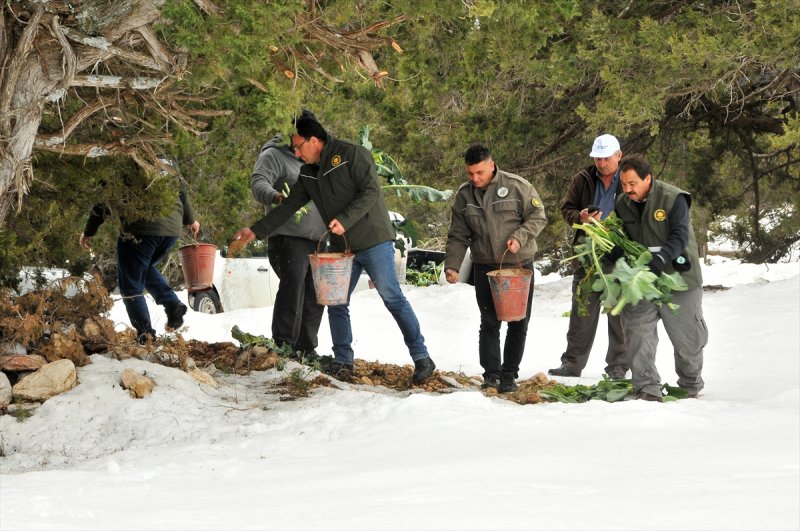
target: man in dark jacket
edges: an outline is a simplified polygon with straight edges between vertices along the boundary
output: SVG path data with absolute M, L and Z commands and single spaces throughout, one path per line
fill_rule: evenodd
M 499 170 L 493 160 L 489 149 L 481 145 L 473 145 L 468 148 L 464 156 L 468 181 L 459 188 L 453 201 L 451 222 L 446 245 L 445 272 L 448 283 L 456 283 L 459 278 L 459 269 L 468 248 L 471 252 L 475 293 L 481 317 L 479 333 L 479 359 L 484 371 L 482 389 L 492 387 L 502 393 L 517 391 L 518 387 L 515 381 L 524 352 L 533 294 L 533 280 L 528 294 L 524 318 L 508 323 L 502 358 L 500 350 L 500 336 L 501 322 L 498 318 L 487 273 L 500 268 L 503 257 L 509 251 L 505 265 L 516 264 L 533 273 L 533 260 L 537 247 L 535 239 L 547 224 L 544 207 L 535 188 L 520 176 Z
M 156 266 L 177 242 L 182 226 L 186 226 L 196 238 L 199 231 L 199 222 L 195 220 L 191 202 L 174 161 L 163 157 L 160 162 L 171 167 L 181 180 L 180 191 L 170 214 L 166 217 L 150 220 L 122 220 L 122 229 L 117 241 L 116 250 L 119 288 L 131 325 L 136 329 L 139 342 L 144 343 L 155 338 L 156 333 L 152 326 L 150 316 L 144 296 L 145 287 L 158 305 L 164 306 L 167 317 L 166 327 L 172 329 L 181 328 L 187 308 L 178 298 Z M 87 251 L 91 246 L 90 240 L 95 234 L 110 212 L 103 204 L 94 205 L 78 243 Z
M 317 209 L 313 204 L 309 204 L 300 218 L 291 218 L 269 235 L 267 252 L 270 263 L 280 280 L 277 294 L 274 303 L 272 325 L 272 338 L 279 345 L 287 345 L 309 357 L 315 356 L 318 343 L 318 332 L 324 309 L 317 301 L 308 256 L 315 251 L 325 231 L 325 227 Z M 256 199 L 266 206 L 268 213 L 289 196 L 298 178 L 301 163 L 294 155 L 290 147 L 283 143 L 280 134 L 264 145 L 255 163 L 251 179 L 251 190 Z
M 333 251 L 344 250 L 347 245 L 354 254 L 348 297 L 354 289 L 363 269 L 368 273 L 384 303 L 398 324 L 415 365 L 413 383 L 422 383 L 434 373 L 435 365 L 428 354 L 416 315 L 404 295 L 398 282 L 394 264 L 394 245 L 395 235 L 377 178 L 377 172 L 371 153 L 363 147 L 334 138 L 328 134 L 312 113 L 305 110 L 295 122 L 297 134 L 292 137 L 293 151 L 305 162 L 300 171 L 299 178 L 291 193 L 279 206 L 248 228 L 241 228 L 233 237 L 247 244 L 257 237 L 263 239 L 287 220 L 310 200 L 314 203 L 331 233 L 347 238 L 333 238 L 331 243 Z M 349 377 L 354 372 L 354 356 L 348 303 L 327 307 L 333 345 L 334 358 L 323 360 L 323 372 L 341 378 Z
M 639 400 L 662 401 L 661 382 L 655 363 L 658 341 L 657 324 L 660 319 L 674 348 L 674 359 L 679 387 L 685 390 L 690 398 L 696 398 L 705 385 L 702 378 L 703 352 L 708 339 L 708 333 L 702 310 L 702 278 L 698 249 L 690 217 L 691 197 L 688 193 L 662 181 L 654 179 L 649 162 L 639 154 L 621 159 L 620 174 L 624 194 L 617 199 L 616 210 L 629 237 L 647 247 L 653 255 L 648 268 L 656 275 L 678 271 L 688 287 L 688 291 L 672 292 L 672 302 L 680 306 L 676 313 L 665 305 L 659 306 L 644 299 L 637 304 L 625 306 L 623 312 L 629 345 L 628 355 L 634 388 Z
M 570 227 L 574 224 L 587 222 L 591 218 L 603 220 L 614 211 L 616 198 L 621 192 L 618 166 L 622 155 L 618 140 L 613 135 L 603 134 L 595 139 L 589 156 L 595 160 L 593 165 L 583 169 L 576 174 L 562 202 L 561 210 L 564 221 Z M 547 371 L 553 376 L 580 376 L 588 361 L 598 325 L 601 308 L 599 291 L 583 295 L 587 307 L 582 308 L 578 285 L 587 273 L 582 267 L 576 265 L 572 285 L 572 304 L 567 335 L 567 347 L 561 358 L 561 366 Z M 624 379 L 628 369 L 626 336 L 621 316 L 613 316 L 607 315 L 609 337 L 605 371 L 612 380 Z M 576 231 L 573 240 L 573 246 L 578 240 L 582 231 Z

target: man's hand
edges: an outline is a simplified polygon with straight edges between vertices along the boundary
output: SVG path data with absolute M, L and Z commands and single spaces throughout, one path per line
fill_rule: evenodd
M 451 268 L 445 270 L 445 275 L 447 282 L 453 284 L 458 282 L 459 278 L 459 272 Z
M 79 239 L 79 243 L 81 247 L 87 250 L 91 250 L 91 242 L 90 244 L 91 237 L 81 234 Z
M 602 212 L 598 210 L 590 214 L 588 208 L 584 208 L 584 209 L 580 211 L 579 215 L 581 223 L 586 223 L 590 217 L 600 221 L 600 217 Z
M 277 192 L 273 197 L 272 202 L 274 204 L 278 204 L 282 202 L 286 197 L 286 194 L 285 194 L 281 192 Z
M 653 254 L 652 259 L 648 264 L 649 270 L 657 276 L 660 276 L 666 264 L 666 260 L 660 252 Z
M 334 219 L 329 223 L 328 228 L 333 234 L 341 236 L 345 233 L 346 229 L 337 219 Z
M 246 227 L 238 230 L 233 236 L 233 241 L 239 241 L 242 243 L 239 245 L 243 246 L 251 242 L 256 239 L 256 235 L 250 228 Z
M 513 238 L 509 238 L 507 241 L 507 246 L 508 250 L 514 254 L 518 252 L 520 248 L 520 244 L 517 240 Z
M 245 246 L 256 238 L 255 233 L 249 228 L 245 227 L 236 232 L 233 236 L 233 241 L 228 245 L 227 256 L 231 258 L 236 257 Z
M 193 223 L 186 226 L 188 230 L 192 233 L 193 238 L 197 238 L 199 231 L 200 225 L 198 221 L 194 221 Z

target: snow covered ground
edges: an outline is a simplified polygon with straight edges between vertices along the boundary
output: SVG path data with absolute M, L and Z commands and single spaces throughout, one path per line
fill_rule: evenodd
M 800 520 L 800 263 L 754 265 L 718 258 L 704 270 L 705 283 L 731 289 L 705 293 L 704 310 L 711 337 L 705 352 L 705 390 L 700 399 L 663 403 L 643 402 L 520 405 L 472 391 L 437 394 L 318 389 L 310 398 L 281 403 L 266 392 L 270 371 L 243 376 L 219 376 L 219 389 L 202 386 L 180 371 L 136 360 L 118 362 L 97 354 L 79 373 L 79 387 L 45 402 L 28 421 L 0 416 L 0 529 L 799 529 Z M 440 369 L 480 375 L 477 352 L 478 311 L 469 285 L 404 288 L 421 322 L 432 357 Z M 571 279 L 536 277 L 534 305 L 521 379 L 557 366 L 565 344 Z M 410 362 L 399 332 L 374 290 L 356 293 L 352 305 L 356 355 L 363 359 L 402 364 Z M 251 333 L 269 335 L 271 307 L 210 316 L 189 312 L 185 337 L 209 341 L 228 341 L 234 324 Z M 145 370 L 158 384 L 146 399 L 133 400 L 117 384 L 125 367 Z M 600 332 L 583 378 L 563 378 L 566 383 L 594 383 L 601 378 L 607 338 Z M 670 344 L 662 328 L 657 364 L 664 382 L 676 383 Z M 329 330 L 323 321 L 319 352 L 330 352 Z M 119 302 L 110 314 L 122 327 L 128 321 Z M 163 311 L 153 308 L 157 329 L 164 330 Z

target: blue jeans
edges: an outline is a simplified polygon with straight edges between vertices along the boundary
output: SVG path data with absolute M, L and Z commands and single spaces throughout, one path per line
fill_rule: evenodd
M 125 237 L 121 235 L 117 241 L 117 264 L 119 289 L 132 325 L 136 329 L 140 342 L 150 336 L 155 337 L 156 333 L 152 327 L 149 313 L 143 292 L 145 288 L 153 297 L 157 304 L 170 308 L 181 303 L 162 275 L 155 267 L 179 239 L 175 236 L 143 236 Z
M 394 263 L 394 242 L 384 242 L 355 253 L 349 288 L 348 301 L 363 270 L 369 275 L 385 305 L 396 321 L 402 333 L 411 357 L 415 361 L 429 357 L 416 315 L 403 294 L 397 279 Z M 328 316 L 332 339 L 334 358 L 342 363 L 353 364 L 354 354 L 352 347 L 352 331 L 348 304 L 328 306 Z

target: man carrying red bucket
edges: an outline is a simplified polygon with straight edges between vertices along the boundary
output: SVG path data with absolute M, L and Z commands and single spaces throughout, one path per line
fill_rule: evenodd
M 250 227 L 240 229 L 233 237 L 245 244 L 258 237 L 263 239 L 309 201 L 313 201 L 331 233 L 345 238 L 332 238 L 331 243 L 332 251 L 344 251 L 347 246 L 354 253 L 347 297 L 352 293 L 363 269 L 368 273 L 385 305 L 398 324 L 415 366 L 412 377 L 413 383 L 421 384 L 433 375 L 435 366 L 427 350 L 417 317 L 399 286 L 394 264 L 394 245 L 395 233 L 377 179 L 377 171 L 371 154 L 366 148 L 335 138 L 327 132 L 310 111 L 304 111 L 295 121 L 296 133 L 292 137 L 293 152 L 305 163 L 301 168 L 299 178 L 290 195 L 278 206 Z M 352 332 L 348 303 L 327 306 L 334 356 L 321 358 L 323 372 L 338 378 L 347 378 L 354 373 L 354 352 L 352 348 Z
M 502 393 L 517 391 L 516 381 L 524 351 L 532 299 L 533 260 L 537 247 L 535 239 L 547 223 L 544 207 L 535 188 L 522 177 L 498 170 L 488 148 L 478 144 L 469 147 L 464 155 L 468 181 L 457 190 L 452 208 L 452 218 L 446 245 L 445 273 L 448 283 L 458 283 L 458 273 L 468 247 L 471 253 L 476 298 L 481 316 L 479 335 L 479 359 L 484 371 L 482 389 L 493 388 Z M 509 320 L 502 358 L 500 348 L 500 328 L 502 320 Z M 507 311 L 519 305 L 519 310 Z

